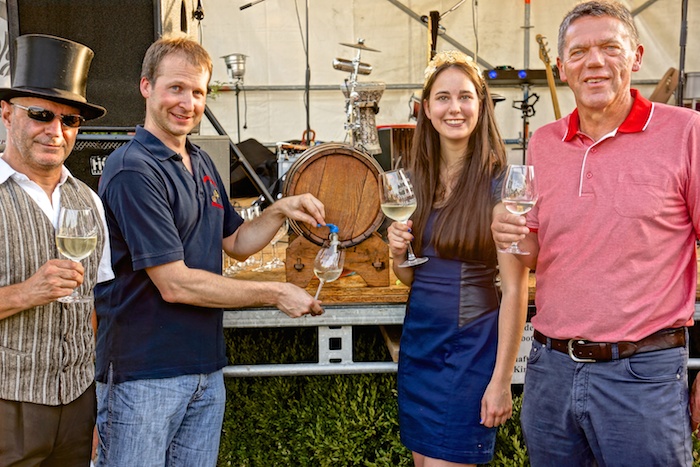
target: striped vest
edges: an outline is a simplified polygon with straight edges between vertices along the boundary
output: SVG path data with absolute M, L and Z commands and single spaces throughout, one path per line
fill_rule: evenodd
M 27 402 L 53 406 L 70 403 L 80 396 L 94 380 L 94 336 L 91 323 L 92 303 L 67 304 L 52 302 L 46 305 L 25 310 L 0 321 L 0 399 Z M 19 185 L 10 178 L 0 186 L 0 287 L 22 282 L 28 279 L 49 259 L 59 258 L 55 237 L 55 229 L 45 214 Z M 98 212 L 89 188 L 73 177 L 69 177 L 61 187 L 61 206 L 89 207 Z M 85 269 L 84 281 L 77 291 L 82 294 L 90 293 L 95 284 L 105 236 L 102 222 L 98 222 L 98 241 L 96 250 L 82 262 Z

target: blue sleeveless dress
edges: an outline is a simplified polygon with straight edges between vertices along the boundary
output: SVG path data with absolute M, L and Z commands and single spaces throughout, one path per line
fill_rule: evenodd
M 398 399 L 401 442 L 409 449 L 429 457 L 460 463 L 487 463 L 493 456 L 496 428 L 487 428 L 480 424 L 480 409 L 481 399 L 493 373 L 497 348 L 499 296 L 495 285 L 496 267 L 478 261 L 466 262 L 438 257 L 431 245 L 424 249 L 423 255 L 429 257 L 429 261 L 415 269 L 400 344 L 398 371 Z M 430 238 L 436 214 L 433 210 L 424 237 Z

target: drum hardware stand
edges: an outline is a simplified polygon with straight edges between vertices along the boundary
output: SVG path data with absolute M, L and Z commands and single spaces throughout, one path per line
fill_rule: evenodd
M 356 90 L 357 82 L 357 78 L 359 71 L 361 60 L 361 48 L 358 48 L 356 57 L 351 61 L 352 67 L 350 77 L 344 81 L 348 90 L 348 97 L 346 100 L 346 118 L 345 129 L 347 133 L 346 142 L 349 137 L 351 146 L 356 145 L 355 132 L 360 129 L 359 109 L 358 107 L 359 95 Z M 364 45 L 364 39 L 357 39 L 360 46 Z M 371 69 L 367 74 L 371 73 Z
M 372 70 L 371 65 L 361 62 L 361 54 L 363 50 L 378 52 L 380 50 L 372 49 L 364 44 L 364 39 L 359 38 L 356 44 L 340 43 L 341 45 L 357 49 L 356 57 L 351 61 L 339 58 L 336 58 L 333 63 L 333 67 L 338 70 L 350 72 L 350 76 L 344 80 L 347 96 L 345 105 L 346 121 L 344 125 L 346 132 L 346 142 L 350 139 L 350 144 L 366 153 L 370 153 L 359 140 L 356 135 L 361 129 L 361 118 L 360 113 L 362 109 L 371 108 L 376 115 L 379 111 L 379 107 L 376 101 L 360 102 L 360 96 L 357 91 L 358 83 L 358 75 L 369 75 Z
M 535 110 L 534 106 L 539 99 L 539 95 L 535 93 L 529 94 L 529 84 L 523 85 L 524 91 L 524 99 L 521 101 L 514 101 L 512 105 L 515 109 L 521 110 L 523 122 L 523 130 L 521 138 L 523 153 L 523 164 L 525 164 L 529 137 L 529 118 L 535 115 Z
M 352 79 L 348 81 L 346 78 L 345 83 L 348 90 L 348 97 L 345 104 L 346 117 L 346 121 L 343 128 L 346 130 L 346 142 L 349 138 L 351 146 L 355 146 L 355 132 L 360 129 L 359 117 L 357 119 L 357 105 L 359 98 L 359 96 L 356 90 L 356 81 Z
M 232 160 L 230 166 L 230 170 L 233 170 L 240 165 L 242 166 L 247 176 L 256 188 L 260 194 L 264 197 L 266 202 L 270 204 L 274 203 L 274 199 L 267 188 L 261 180 L 252 166 L 242 153 L 229 137 L 229 144 L 230 152 L 232 156 L 235 154 L 235 161 Z M 204 111 L 205 115 L 220 136 L 229 136 L 211 110 L 207 104 Z

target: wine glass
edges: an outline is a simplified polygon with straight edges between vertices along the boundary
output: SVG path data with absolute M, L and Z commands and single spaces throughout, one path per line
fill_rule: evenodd
M 64 256 L 76 262 L 78 262 L 87 257 L 95 250 L 97 243 L 97 232 L 98 228 L 96 219 L 91 209 L 83 209 L 61 208 L 59 219 L 58 227 L 56 231 L 56 242 L 59 252 Z M 75 289 L 72 294 L 68 296 L 59 298 L 58 301 L 64 303 L 84 303 L 93 300 L 88 296 L 80 296 Z
M 508 211 L 517 215 L 523 215 L 530 211 L 534 206 L 538 198 L 538 193 L 536 187 L 534 171 L 534 167 L 530 165 L 509 165 L 502 188 L 502 202 Z M 502 253 L 508 253 L 524 255 L 530 254 L 529 252 L 520 250 L 518 246 L 518 242 L 513 242 L 508 248 L 498 251 Z
M 252 271 L 256 272 L 260 272 L 264 270 L 263 266 L 264 260 L 264 255 L 263 250 L 260 250 L 259 257 L 260 258 L 256 258 L 255 255 L 251 255 L 246 261 L 246 265 L 247 264 L 253 267 Z M 261 210 L 259 205 L 253 205 L 246 209 L 247 215 L 247 221 L 253 221 L 257 217 L 261 216 Z
M 273 254 L 273 258 L 264 264 L 263 268 L 267 270 L 275 269 L 284 266 L 284 262 L 278 257 L 276 245 L 287 233 L 288 229 L 288 222 L 285 218 L 285 220 L 275 234 L 271 241 L 272 248 Z
M 340 277 L 343 269 L 345 254 L 344 250 L 339 249 L 337 245 L 332 245 L 329 247 L 320 249 L 316 256 L 314 263 L 314 274 L 318 277 L 320 282 L 317 290 L 314 299 L 318 299 L 320 293 L 324 283 L 334 281 Z
M 402 168 L 397 170 L 388 171 L 381 173 L 379 177 L 381 209 L 386 216 L 398 222 L 405 224 L 416 209 L 417 204 L 412 185 L 408 177 Z M 399 265 L 399 267 L 410 267 L 419 265 L 429 261 L 426 257 L 416 257 L 414 253 L 410 242 L 409 241 L 406 261 Z

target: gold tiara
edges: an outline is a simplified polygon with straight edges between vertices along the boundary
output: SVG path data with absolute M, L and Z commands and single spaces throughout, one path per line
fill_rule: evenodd
M 449 50 L 447 51 L 442 51 L 437 53 L 430 61 L 424 72 L 424 79 L 425 77 L 424 86 L 440 66 L 441 67 L 448 65 L 456 64 L 458 63 L 467 65 L 476 71 L 480 79 L 482 86 L 484 83 L 482 72 L 472 58 L 457 50 Z

